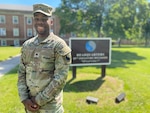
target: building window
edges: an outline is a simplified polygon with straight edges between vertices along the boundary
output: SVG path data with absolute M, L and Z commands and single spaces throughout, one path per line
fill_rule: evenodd
M 7 41 L 5 40 L 1 40 L 1 46 L 7 46 Z
M 32 17 L 27 17 L 27 25 L 32 25 Z
M 17 28 L 13 28 L 13 36 L 19 36 L 19 29 Z
M 34 27 L 33 30 L 33 35 L 36 36 L 37 34 L 36 30 L 35 29 Z
M 33 36 L 32 29 L 28 28 L 27 31 L 27 36 L 29 37 Z
M 2 24 L 6 23 L 6 20 L 4 15 L 0 15 L 0 23 Z
M 18 24 L 19 22 L 18 16 L 13 16 L 13 24 Z
M 6 28 L 0 28 L 0 36 L 6 36 Z
M 15 40 L 14 41 L 14 46 L 20 46 L 19 40 L 17 39 Z

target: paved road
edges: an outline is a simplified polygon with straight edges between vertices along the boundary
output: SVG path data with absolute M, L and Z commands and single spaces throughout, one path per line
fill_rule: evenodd
M 20 56 L 21 55 L 17 55 L 17 56 L 11 58 L 5 61 L 0 62 L 0 77 L 7 73 L 11 70 L 16 66 L 19 64 Z

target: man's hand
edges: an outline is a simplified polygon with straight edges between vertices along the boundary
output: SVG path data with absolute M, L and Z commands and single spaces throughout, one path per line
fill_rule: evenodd
M 34 95 L 32 98 L 31 96 L 31 101 L 37 106 L 39 106 L 35 100 L 35 99 Z
M 35 103 L 31 101 L 33 100 L 27 99 L 23 101 L 22 102 L 27 110 L 34 112 L 38 110 L 39 110 L 39 105 L 38 105 Z

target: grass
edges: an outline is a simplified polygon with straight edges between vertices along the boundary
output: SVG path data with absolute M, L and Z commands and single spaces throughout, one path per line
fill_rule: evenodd
M 23 107 L 20 103 L 19 101 L 20 101 L 18 97 L 17 86 L 17 76 L 16 72 L 18 67 L 17 67 L 10 72 L 4 76 L 0 78 L 0 87 L 1 85 L 0 92 L 0 104 L 1 108 L 0 109 L 0 113 L 24 113 L 23 111 Z
M 20 49 L 22 48 L 18 47 L 0 47 L 0 61 L 6 60 L 6 59 L 10 58 L 15 55 L 20 54 Z
M 65 113 L 150 113 L 150 77 L 150 73 L 149 69 L 150 65 L 150 48 L 138 47 L 123 47 L 119 48 L 115 47 L 117 48 L 112 48 L 112 61 L 111 65 L 107 66 L 106 73 L 106 78 L 101 78 L 100 66 L 77 67 L 77 78 L 72 80 L 72 73 L 70 69 L 69 73 L 67 83 L 64 89 L 64 101 L 63 106 L 64 104 Z M 17 67 L 11 71 L 11 72 L 0 78 L 0 87 L 1 85 L 0 92 L 0 113 L 24 113 L 23 107 L 19 100 L 17 89 L 17 76 L 16 72 L 18 67 Z M 99 100 L 97 104 L 86 104 L 86 96 L 92 96 L 98 98 Z M 118 104 L 115 103 L 115 99 L 121 92 L 125 92 L 126 95 L 125 100 Z

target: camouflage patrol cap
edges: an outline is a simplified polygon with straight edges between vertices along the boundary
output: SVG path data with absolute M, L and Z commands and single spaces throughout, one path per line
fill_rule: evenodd
M 50 6 L 46 4 L 34 4 L 33 7 L 33 14 L 37 13 L 38 12 L 39 12 L 46 15 L 47 16 L 52 16 L 52 9 L 54 9 Z

